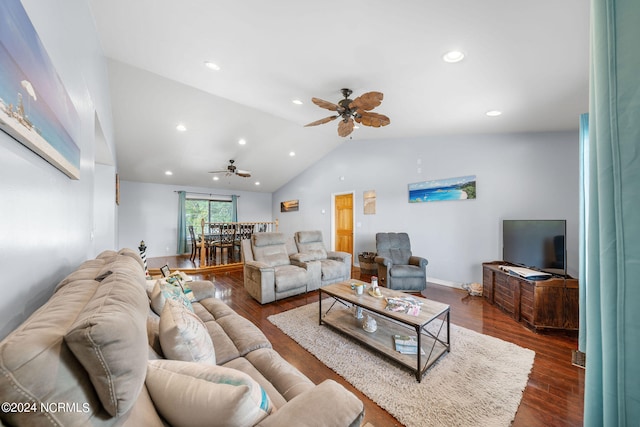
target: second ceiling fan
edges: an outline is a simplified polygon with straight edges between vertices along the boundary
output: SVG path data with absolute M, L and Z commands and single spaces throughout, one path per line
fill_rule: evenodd
M 336 104 L 317 98 L 312 98 L 312 102 L 321 107 L 337 113 L 336 115 L 330 116 L 305 125 L 305 127 L 318 125 L 330 122 L 338 118 L 341 119 L 338 125 L 338 132 L 339 136 L 344 137 L 348 136 L 354 130 L 354 122 L 367 126 L 376 127 L 386 126 L 390 123 L 390 119 L 385 115 L 374 113 L 370 111 L 381 104 L 383 97 L 382 92 L 369 92 L 362 95 L 353 100 L 348 98 L 353 92 L 347 88 L 340 90 L 345 98 Z
M 235 161 L 232 159 L 233 160 L 229 160 L 229 164 L 226 169 L 214 171 L 210 171 L 209 173 L 217 174 L 218 173 L 225 173 L 226 176 L 237 175 L 241 177 L 245 177 L 246 178 L 251 176 L 251 172 L 246 170 L 241 170 L 237 168 L 234 164 Z

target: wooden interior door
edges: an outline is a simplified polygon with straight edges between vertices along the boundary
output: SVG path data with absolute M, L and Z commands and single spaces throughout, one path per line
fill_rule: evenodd
M 343 194 L 334 196 L 335 213 L 334 211 L 335 225 L 335 250 L 349 253 L 353 255 L 353 194 Z

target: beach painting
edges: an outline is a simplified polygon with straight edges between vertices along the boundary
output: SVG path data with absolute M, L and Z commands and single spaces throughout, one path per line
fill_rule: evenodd
M 19 0 L 1 0 L 0 5 L 0 128 L 5 132 L 53 165 L 72 179 L 80 179 L 80 150 L 68 132 L 78 123 L 77 113 L 34 28 Z
M 476 199 L 476 175 L 465 176 L 414 183 L 408 185 L 410 203 L 416 203 L 438 201 L 457 200 Z

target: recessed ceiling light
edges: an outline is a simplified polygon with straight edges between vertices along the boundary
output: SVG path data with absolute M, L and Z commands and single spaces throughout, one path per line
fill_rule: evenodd
M 465 56 L 463 52 L 457 51 L 450 51 L 443 55 L 443 60 L 446 62 L 451 63 L 455 63 L 463 60 Z
M 215 181 L 219 180 L 219 177 L 218 176 L 214 176 L 212 179 Z
M 293 157 L 294 156 L 297 154 L 293 151 L 292 150 L 289 154 L 289 156 Z
M 241 145 L 245 145 L 247 143 L 245 139 L 239 139 L 238 143 Z
M 495 110 L 490 110 L 491 111 L 487 111 L 485 114 L 490 117 L 496 117 L 501 115 L 502 113 L 501 111 Z
M 220 66 L 210 61 L 205 61 L 205 66 L 210 69 L 215 71 L 219 71 L 220 70 Z
M 259 180 L 258 182 L 257 180 L 255 183 L 256 186 L 259 186 L 260 184 Z
M 173 175 L 173 172 L 169 170 L 167 170 L 166 172 L 165 170 L 165 175 L 169 176 Z
M 183 132 L 187 130 L 186 126 L 183 124 L 179 124 L 176 126 L 176 130 L 179 130 L 177 131 Z
M 292 103 L 296 104 L 297 105 L 302 105 L 303 103 L 302 101 L 298 99 L 294 99 L 293 101 L 292 99 Z

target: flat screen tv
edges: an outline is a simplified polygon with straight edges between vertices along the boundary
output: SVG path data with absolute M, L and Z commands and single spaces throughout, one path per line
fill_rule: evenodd
M 517 265 L 553 274 L 566 276 L 566 220 L 503 220 L 503 261 Z

